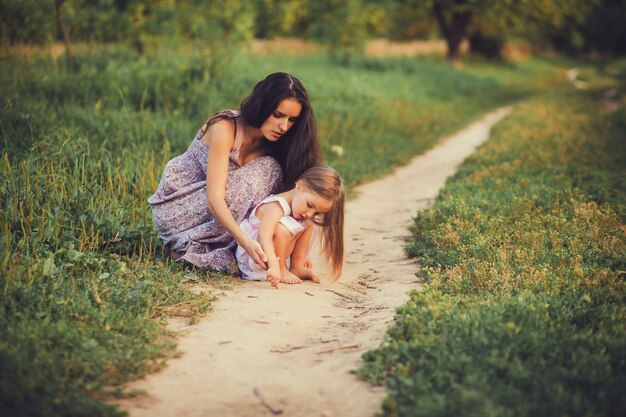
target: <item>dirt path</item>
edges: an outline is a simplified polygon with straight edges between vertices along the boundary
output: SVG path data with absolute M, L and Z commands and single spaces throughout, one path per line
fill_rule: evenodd
M 485 116 L 482 120 L 446 139 L 439 145 L 389 176 L 357 188 L 358 197 L 346 205 L 346 242 L 347 258 L 342 278 L 336 283 L 282 285 L 277 291 L 265 283 L 248 282 L 220 296 L 209 316 L 192 326 L 180 326 L 179 357 L 171 360 L 165 369 L 128 385 L 128 389 L 145 390 L 149 395 L 117 402 L 134 417 L 224 416 L 269 416 L 273 415 L 329 417 L 372 416 L 379 411 L 385 391 L 357 379 L 351 372 L 359 366 L 361 355 L 367 350 L 378 346 L 394 316 L 395 308 L 407 300 L 407 291 L 419 286 L 415 276 L 419 266 L 404 254 L 403 245 L 409 234 L 407 229 L 417 209 L 428 205 L 458 166 L 488 135 L 491 127 L 510 112 L 511 108 L 502 108 Z

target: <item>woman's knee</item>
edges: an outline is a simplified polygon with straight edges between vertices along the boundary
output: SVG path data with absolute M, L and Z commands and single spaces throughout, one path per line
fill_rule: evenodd
M 279 163 L 274 158 L 270 157 L 264 157 L 263 165 L 264 165 L 263 175 L 265 175 L 267 187 L 267 191 L 270 193 L 277 193 L 283 191 L 284 185 L 284 181 L 283 172 L 281 167 Z
M 236 202 L 247 202 L 252 207 L 260 202 L 269 195 L 281 191 L 283 184 L 282 172 L 280 166 L 276 160 L 270 157 L 262 157 L 260 161 L 255 160 L 245 165 L 241 168 L 230 172 L 227 180 L 225 196 L 226 202 L 229 207 Z

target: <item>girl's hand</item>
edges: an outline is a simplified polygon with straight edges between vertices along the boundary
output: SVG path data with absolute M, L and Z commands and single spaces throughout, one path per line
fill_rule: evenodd
M 267 280 L 271 283 L 271 285 L 277 288 L 279 283 L 281 279 L 281 273 L 279 268 L 270 267 L 267 271 L 266 276 Z
M 247 238 L 242 245 L 241 245 L 251 258 L 251 259 L 265 270 L 267 269 L 266 263 L 267 261 L 267 257 L 264 252 L 259 242 L 251 238 Z
M 303 266 L 308 269 L 312 269 L 313 267 L 313 262 L 310 257 L 311 256 L 307 256 L 307 257 L 304 262 Z

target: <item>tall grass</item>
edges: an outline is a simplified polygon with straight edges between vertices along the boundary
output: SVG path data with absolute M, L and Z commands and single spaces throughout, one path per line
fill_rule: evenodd
M 626 167 L 623 157 L 626 153 L 626 111 L 609 114 L 601 104 L 602 92 L 581 93 L 557 91 L 521 103 L 511 117 L 498 126 L 489 142 L 468 160 L 441 193 L 433 207 L 418 213 L 413 226 L 414 241 L 407 246 L 408 253 L 420 260 L 426 291 L 411 293 L 411 301 L 398 310 L 397 322 L 389 331 L 386 341 L 379 349 L 367 353 L 360 373 L 375 382 L 385 382 L 390 395 L 385 403 L 385 416 L 540 416 L 573 415 L 615 416 L 626 414 L 622 388 L 626 383 L 626 233 Z
M 428 59 L 361 60 L 349 68 L 335 66 L 327 56 L 240 55 L 221 79 L 212 79 L 206 68 L 206 56 L 200 47 L 163 49 L 140 55 L 119 45 L 87 47 L 76 56 L 78 72 L 69 74 L 60 60 L 41 54 L 29 58 L 13 54 L 0 60 L 0 141 L 2 148 L 0 155 L 0 286 L 0 411 L 8 415 L 114 415 L 118 413 L 98 399 L 115 393 L 119 383 L 158 367 L 172 347 L 160 319 L 172 312 L 194 317 L 207 311 L 212 295 L 189 292 L 185 283 L 224 278 L 220 275 L 188 269 L 167 259 L 153 228 L 147 198 L 156 188 L 163 167 L 170 158 L 183 152 L 205 118 L 223 108 L 236 108 L 257 82 L 272 71 L 291 71 L 307 85 L 318 118 L 320 134 L 327 161 L 341 172 L 349 186 L 380 175 L 434 144 L 437 139 L 500 104 L 531 94 L 543 81 L 539 78 L 555 74 L 552 66 L 542 69 L 539 76 L 518 75 L 521 69 L 495 68 L 496 77 L 451 70 L 446 64 Z M 343 155 L 331 151 L 333 145 L 343 146 Z M 521 76 L 527 83 L 516 87 Z

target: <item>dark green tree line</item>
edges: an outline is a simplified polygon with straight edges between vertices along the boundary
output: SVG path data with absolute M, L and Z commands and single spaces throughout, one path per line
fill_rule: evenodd
M 439 34 L 447 43 L 450 62 L 460 62 L 460 44 L 468 39 L 472 51 L 489 58 L 497 58 L 502 45 L 510 37 L 522 38 L 539 47 L 550 47 L 569 53 L 597 52 L 615 54 L 626 53 L 626 0 L 322 0 L 236 0 L 227 2 L 192 0 L 31 0 L 0 0 L 0 39 L 4 45 L 24 43 L 39 44 L 63 40 L 68 46 L 72 41 L 131 42 L 140 52 L 150 40 L 163 38 L 200 39 L 217 55 L 232 46 L 244 43 L 253 37 L 268 38 L 280 36 L 292 36 L 306 38 L 328 45 L 333 55 L 342 61 L 362 51 L 366 40 L 373 37 L 384 37 L 407 40 Z
M 448 58 L 454 64 L 461 62 L 460 45 L 465 40 L 470 40 L 470 49 L 475 53 L 491 58 L 499 56 L 499 50 L 507 38 L 514 36 L 527 39 L 539 46 L 554 46 L 558 49 L 570 52 L 585 52 L 593 49 L 623 54 L 624 49 L 616 48 L 609 50 L 598 42 L 593 43 L 594 33 L 613 33 L 614 37 L 624 39 L 624 30 L 615 24 L 602 29 L 600 21 L 605 20 L 610 21 L 609 14 L 625 16 L 626 10 L 626 2 L 611 0 L 395 0 L 395 13 L 402 16 L 401 22 L 407 27 L 415 22 L 426 21 L 436 21 L 442 38 L 446 40 L 448 47 Z M 398 28 L 396 33 L 402 33 L 402 28 Z

